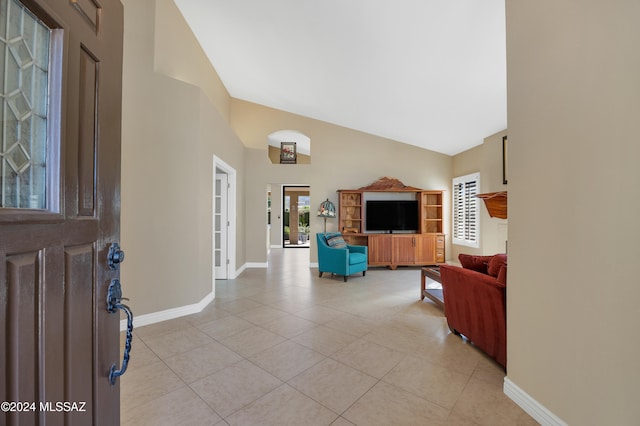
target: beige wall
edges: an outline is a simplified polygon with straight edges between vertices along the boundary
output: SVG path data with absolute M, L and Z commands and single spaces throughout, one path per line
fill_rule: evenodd
M 640 207 L 638 184 L 640 180 L 640 52 L 637 45 L 640 38 L 640 2 L 623 0 L 558 2 L 551 0 L 528 2 L 507 0 L 507 46 L 509 150 L 509 259 L 508 324 L 508 379 L 569 425 L 640 425 L 640 405 L 638 401 L 640 342 L 638 338 L 640 283 L 637 266 Z
M 453 156 L 453 177 L 463 176 L 468 174 L 480 172 L 480 193 L 507 191 L 507 185 L 503 185 L 502 162 L 502 138 L 507 134 L 506 130 L 484 138 L 483 144 Z M 460 253 L 487 255 L 506 252 L 507 228 L 507 220 L 490 217 L 482 201 L 480 207 L 480 224 L 479 247 L 475 248 L 461 245 L 453 245 L 449 258 L 456 262 Z M 449 200 L 450 204 L 452 196 L 449 192 Z
M 253 148 L 247 150 L 246 165 L 246 213 L 247 235 L 251 235 L 252 244 L 247 244 L 247 261 L 261 263 L 267 260 L 266 199 L 267 186 L 271 185 L 272 193 L 279 191 L 282 184 L 308 184 L 311 189 L 311 241 L 310 262 L 317 262 L 317 251 L 315 247 L 315 234 L 323 230 L 323 221 L 314 214 L 321 201 L 328 199 L 338 206 L 336 190 L 358 188 L 369 184 L 384 176 L 395 177 L 409 185 L 427 189 L 441 189 L 449 192 L 451 184 L 451 171 L 452 157 L 331 124 L 238 100 L 231 99 L 231 125 L 245 145 Z M 296 130 L 311 138 L 313 160 L 309 165 L 289 165 L 271 164 L 267 154 L 267 135 L 279 130 Z M 277 219 L 278 213 L 272 210 L 272 233 L 282 225 Z M 327 220 L 327 231 L 337 230 L 337 220 Z M 445 209 L 445 229 L 449 228 L 450 210 L 448 204 Z
M 124 65 L 123 76 L 122 187 L 122 246 L 126 253 L 126 261 L 122 267 L 123 290 L 137 316 L 197 303 L 212 291 L 212 222 L 213 156 L 217 155 L 238 172 L 237 217 L 238 238 L 236 254 L 238 266 L 244 264 L 244 148 L 228 124 L 228 100 L 223 87 L 210 84 L 218 80 L 212 67 L 206 67 L 204 55 L 173 2 L 169 0 L 125 0 Z M 166 33 L 171 33 L 172 40 L 168 43 Z M 164 30 L 156 32 L 158 26 Z
M 225 120 L 229 122 L 229 106 L 230 98 L 217 73 L 195 39 L 189 27 L 184 21 L 180 12 L 172 0 L 156 0 L 155 21 L 155 28 L 162 29 L 154 33 L 154 51 L 153 62 L 155 72 L 197 86 L 206 96 L 211 103 L 216 106 L 217 111 Z

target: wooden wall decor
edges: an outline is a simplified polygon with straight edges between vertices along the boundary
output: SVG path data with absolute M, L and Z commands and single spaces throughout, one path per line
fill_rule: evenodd
M 506 190 L 501 192 L 496 192 L 480 194 L 476 195 L 478 198 L 483 199 L 486 207 L 490 216 L 502 219 L 507 219 L 508 214 L 507 209 L 507 194 Z
M 422 190 L 415 187 L 408 186 L 403 183 L 399 180 L 395 178 L 383 177 L 378 180 L 367 186 L 358 189 L 358 191 L 391 191 L 395 192 L 398 191 L 402 191 L 417 192 Z

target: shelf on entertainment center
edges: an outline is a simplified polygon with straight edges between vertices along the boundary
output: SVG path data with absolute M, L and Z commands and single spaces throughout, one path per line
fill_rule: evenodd
M 339 220 L 341 233 L 361 233 L 363 229 L 362 226 L 363 217 L 362 200 L 362 193 L 348 191 L 340 192 L 339 205 Z
M 422 191 L 420 194 L 421 200 L 421 224 L 422 226 L 421 233 L 443 233 L 443 227 L 442 200 L 443 192 L 441 191 Z
M 356 233 L 344 233 L 342 234 L 344 239 L 348 244 L 353 245 L 368 246 L 368 234 Z

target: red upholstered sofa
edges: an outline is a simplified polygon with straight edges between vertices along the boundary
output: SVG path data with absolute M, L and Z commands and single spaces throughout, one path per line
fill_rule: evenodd
M 459 259 L 462 267 L 450 265 L 441 265 L 440 269 L 445 307 L 445 313 L 449 327 L 454 333 L 464 335 L 477 347 L 481 349 L 506 368 L 506 288 L 507 254 L 497 254 L 493 256 L 477 256 L 460 254 Z

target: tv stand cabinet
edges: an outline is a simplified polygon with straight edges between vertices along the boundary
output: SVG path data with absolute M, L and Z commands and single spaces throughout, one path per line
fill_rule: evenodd
M 387 266 L 394 270 L 399 266 L 410 266 L 433 265 L 445 262 L 445 252 L 444 247 L 445 239 L 443 234 L 363 234 L 367 241 L 369 257 L 368 262 L 370 266 Z
M 338 190 L 339 195 L 338 224 L 344 238 L 349 244 L 368 246 L 368 265 L 373 266 L 387 266 L 394 270 L 399 266 L 411 266 L 434 265 L 445 262 L 445 235 L 443 231 L 442 209 L 443 191 L 432 191 L 407 186 L 398 180 L 385 177 L 365 187 L 353 190 Z M 420 229 L 415 233 L 390 233 L 386 234 L 366 233 L 364 223 L 365 213 L 364 192 L 413 193 L 418 201 Z

